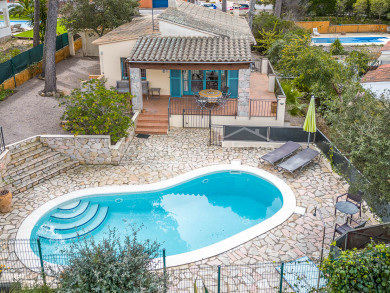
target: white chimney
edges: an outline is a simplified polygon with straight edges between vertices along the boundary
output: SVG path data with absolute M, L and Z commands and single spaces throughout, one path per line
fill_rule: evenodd
M 168 0 L 168 7 L 171 8 L 176 8 L 177 10 L 177 4 L 176 0 Z

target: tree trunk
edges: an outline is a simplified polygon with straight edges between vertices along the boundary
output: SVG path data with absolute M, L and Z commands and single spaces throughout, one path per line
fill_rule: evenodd
M 275 3 L 274 10 L 274 14 L 275 16 L 280 18 L 281 14 L 282 2 L 284 0 L 276 0 Z
M 56 32 L 57 22 L 58 4 L 57 0 L 49 0 L 49 4 L 48 11 L 45 38 L 45 86 L 43 91 L 46 95 L 49 93 L 56 93 L 56 66 L 55 62 L 56 44 Z
M 255 10 L 255 0 L 250 0 L 249 5 L 249 13 L 248 11 L 249 25 L 252 30 L 253 23 L 253 19 Z
M 222 11 L 225 12 L 227 11 L 227 0 L 222 0 Z
M 39 45 L 40 41 L 39 31 L 40 27 L 40 0 L 34 0 L 34 15 L 33 34 L 33 47 L 35 47 Z

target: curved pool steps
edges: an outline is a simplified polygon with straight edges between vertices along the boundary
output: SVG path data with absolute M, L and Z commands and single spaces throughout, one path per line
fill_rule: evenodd
M 98 211 L 96 215 L 89 223 L 85 228 L 69 233 L 64 234 L 58 233 L 55 234 L 50 236 L 44 235 L 40 233 L 37 233 L 39 237 L 44 238 L 50 240 L 67 240 L 75 238 L 81 237 L 99 228 L 106 218 L 108 213 L 108 207 L 101 207 Z
M 74 201 L 70 203 L 63 205 L 59 207 L 58 206 L 58 210 L 70 210 L 74 209 L 80 205 L 81 201 L 79 200 L 75 201 Z
M 58 223 L 52 224 L 55 228 L 54 227 L 55 231 L 60 230 L 64 230 L 64 231 L 78 228 L 86 224 L 92 220 L 97 214 L 99 210 L 99 204 L 94 204 L 89 206 L 91 207 L 86 212 L 82 214 L 84 216 L 83 217 L 77 220 L 72 222 L 62 223 Z
M 75 209 L 70 213 L 68 212 L 58 212 L 51 215 L 52 218 L 61 219 L 71 219 L 76 217 L 80 215 L 86 211 L 90 204 L 89 200 L 88 202 L 84 202 L 82 203 Z

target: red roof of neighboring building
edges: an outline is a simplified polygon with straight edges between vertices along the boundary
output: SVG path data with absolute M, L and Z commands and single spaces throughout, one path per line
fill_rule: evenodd
M 390 51 L 390 41 L 388 41 L 381 49 L 381 51 Z
M 382 82 L 389 81 L 390 83 L 390 64 L 385 64 L 380 66 L 375 70 L 368 71 L 362 78 L 361 81 L 362 83 L 377 82 Z

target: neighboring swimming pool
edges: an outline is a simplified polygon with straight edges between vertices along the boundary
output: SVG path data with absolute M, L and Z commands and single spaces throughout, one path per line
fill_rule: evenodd
M 312 42 L 316 44 L 328 44 L 332 43 L 337 39 L 339 39 L 341 43 L 359 44 L 366 43 L 379 43 L 381 44 L 386 42 L 390 40 L 390 38 L 386 37 L 341 37 L 339 38 L 312 38 Z
M 290 216 L 295 208 L 295 198 L 290 188 L 280 179 L 260 169 L 238 165 L 220 165 L 197 170 L 157 184 L 134 186 L 116 186 L 83 190 L 66 195 L 49 202 L 37 210 L 24 221 L 16 237 L 22 239 L 40 237 L 44 259 L 52 263 L 44 256 L 58 254 L 71 243 L 86 237 L 92 237 L 97 241 L 103 238 L 109 230 L 115 227 L 122 237 L 131 234 L 131 225 L 144 225 L 138 235 L 140 240 L 148 239 L 155 240 L 162 244 L 171 260 L 168 265 L 175 265 L 207 257 L 223 252 L 247 241 L 283 222 Z
M 10 20 L 11 27 L 12 25 L 21 24 L 21 27 L 25 29 L 32 29 L 32 26 L 30 26 L 30 21 L 26 20 Z

